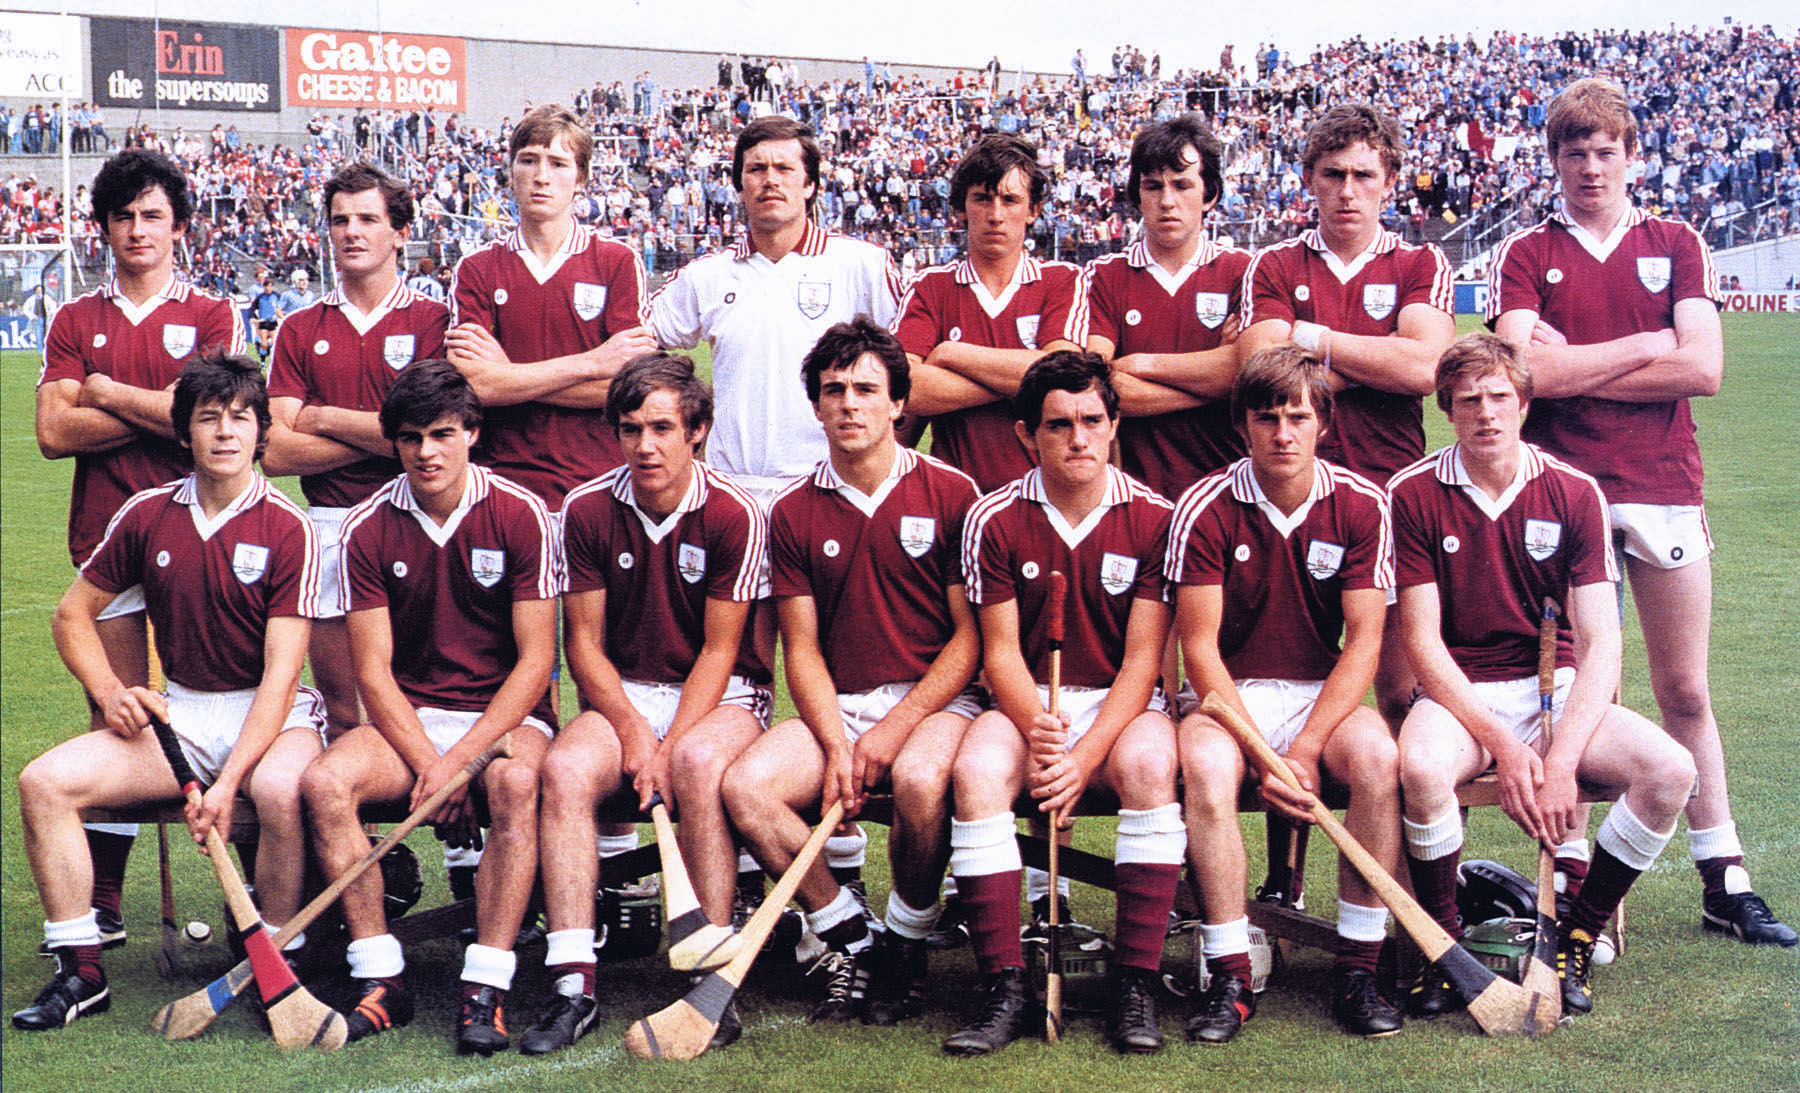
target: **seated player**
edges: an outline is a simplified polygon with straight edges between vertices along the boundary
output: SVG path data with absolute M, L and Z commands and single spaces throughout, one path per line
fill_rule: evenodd
M 1249 456 L 1190 488 L 1178 502 L 1167 557 L 1167 578 L 1177 586 L 1177 631 L 1197 693 L 1215 692 L 1258 727 L 1311 793 L 1321 793 L 1325 775 L 1351 791 L 1345 824 L 1391 873 L 1399 870 L 1400 839 L 1396 747 L 1378 713 L 1360 703 L 1374 678 L 1393 571 L 1384 493 L 1365 479 L 1315 457 L 1318 440 L 1332 424 L 1333 395 L 1324 369 L 1314 356 L 1289 343 L 1262 350 L 1247 361 L 1232 387 L 1232 417 L 1248 444 Z M 1246 864 L 1238 814 L 1238 790 L 1246 772 L 1240 748 L 1213 719 L 1196 712 L 1179 725 L 1189 856 L 1203 906 L 1202 944 L 1212 983 L 1186 1028 L 1191 1041 L 1229 1042 L 1254 1011 L 1245 900 Z M 1375 969 L 1388 912 L 1357 871 L 1340 859 L 1337 951 L 1332 984 L 1333 1016 L 1350 1034 L 1377 1036 L 1399 1032 L 1402 1017 L 1376 990 Z M 1279 779 L 1264 776 L 1261 783 L 1268 802 L 1300 821 L 1308 816 L 1300 798 Z
M 771 692 L 740 663 L 740 650 L 766 547 L 766 528 L 752 497 L 697 458 L 712 422 L 712 395 L 685 357 L 659 353 L 642 356 L 624 366 L 609 388 L 607 408 L 627 463 L 569 493 L 564 510 L 566 645 L 584 709 L 556 738 L 543 763 L 539 847 L 549 933 L 546 959 L 557 993 L 546 1013 L 521 1039 L 521 1051 L 537 1055 L 568 1046 L 592 1027 L 595 1011 L 595 909 L 599 846 L 594 807 L 631 779 L 642 804 L 657 792 L 680 812 L 679 843 L 703 909 L 720 925 L 729 922 L 737 858 L 718 787 L 726 766 L 766 728 Z M 735 1010 L 720 1025 L 736 1037 Z
M 772 568 L 789 686 L 799 713 L 750 746 L 727 773 L 725 791 L 732 821 L 765 871 L 782 875 L 810 834 L 803 813 L 842 799 L 853 813 L 870 792 L 892 789 L 896 803 L 888 855 L 895 871 L 874 990 L 868 994 L 872 937 L 861 902 L 821 861 L 809 871 L 797 895 L 810 928 L 828 947 L 819 964 L 826 986 L 811 1019 L 890 1024 L 921 1013 L 927 939 L 938 915 L 937 893 L 948 858 L 948 784 L 957 745 L 980 706 L 970 687 L 979 659 L 979 638 L 958 562 L 963 519 L 978 493 L 973 479 L 942 462 L 898 446 L 893 431 L 909 393 L 910 365 L 898 339 L 864 318 L 830 327 L 804 361 L 804 380 L 829 444 L 829 458 L 777 498 L 771 519 Z
M 235 797 L 242 791 L 254 801 L 262 830 L 255 879 L 264 921 L 278 927 L 298 909 L 306 858 L 298 786 L 302 770 L 323 748 L 324 706 L 316 691 L 298 686 L 316 600 L 319 560 L 311 526 L 298 507 L 267 483 L 255 468 L 269 429 L 268 401 L 260 366 L 245 358 L 208 353 L 182 367 L 173 389 L 172 431 L 192 456 L 195 471 L 186 478 L 137 494 L 125 503 L 55 611 L 53 629 L 58 651 L 104 719 L 106 731 L 82 733 L 36 758 L 19 775 L 26 852 L 46 912 L 45 941 L 58 963 L 54 978 L 30 1005 L 12 1015 L 15 1028 L 32 1031 L 58 1028 L 111 1006 L 91 897 L 93 875 L 79 817 L 82 808 L 145 806 L 183 798 L 149 725 L 152 714 L 170 721 L 195 772 L 208 782 L 200 806 L 187 806 L 189 828 L 202 843 L 211 826 L 229 834 Z M 96 622 L 115 595 L 141 583 L 167 681 L 167 695 L 125 685 L 111 668 Z
M 1020 868 L 1013 804 L 1028 785 L 1040 811 L 1054 818 L 1070 811 L 1091 785 L 1116 793 L 1121 806 L 1115 855 L 1117 996 L 1108 1034 L 1121 1052 L 1154 1052 L 1163 1046 L 1156 1015 L 1157 968 L 1187 839 L 1175 791 L 1177 764 L 1174 729 L 1157 683 L 1171 615 L 1162 570 L 1172 505 L 1106 462 L 1117 427 L 1118 404 L 1105 361 L 1092 354 L 1059 350 L 1028 369 L 1016 400 L 1017 430 L 1040 466 L 977 502 L 966 519 L 963 554 L 965 583 L 980 620 L 986 675 L 998 706 L 971 725 L 954 761 L 951 867 L 970 913 L 972 942 L 986 997 L 977 1020 L 943 1041 L 949 1053 L 979 1056 L 1021 1037 L 1034 1019 L 1018 931 Z M 1047 714 L 1050 657 L 1048 599 L 1054 571 L 1067 575 L 1066 645 L 1060 718 Z
M 1609 700 L 1620 670 L 1621 642 L 1615 585 L 1618 575 L 1604 497 L 1593 479 L 1519 439 L 1532 395 L 1531 378 L 1509 343 L 1478 333 L 1456 342 L 1437 365 L 1437 400 L 1454 427 L 1459 441 L 1397 474 L 1389 486 L 1403 634 L 1422 693 L 1405 719 L 1399 739 L 1407 860 L 1420 902 L 1452 936 L 1459 936 L 1455 883 L 1463 835 L 1455 787 L 1497 767 L 1504 811 L 1531 836 L 1553 848 L 1574 832 L 1579 815 L 1577 781 L 1621 794 L 1599 827 L 1591 870 L 1558 928 L 1558 966 L 1565 1010 L 1578 1015 L 1590 1011 L 1589 971 L 1595 936 L 1641 872 L 1649 868 L 1670 838 L 1696 778 L 1693 757 L 1668 735 L 1640 715 Z M 1546 598 L 1559 607 L 1552 741 L 1541 738 L 1537 679 L 1539 616 Z
M 554 730 L 547 690 L 554 647 L 554 609 L 561 578 L 560 553 L 551 518 L 536 495 L 468 461 L 479 434 L 483 407 L 466 380 L 448 361 L 428 360 L 408 365 L 389 390 L 378 419 L 392 443 L 405 472 L 354 508 L 345 520 L 342 563 L 351 651 L 361 698 L 372 722 L 343 734 L 308 768 L 301 782 L 316 851 L 326 875 L 336 878 L 368 852 L 357 809 L 368 802 L 416 806 L 504 735 L 511 733 L 512 755 L 489 763 L 478 782 L 453 794 L 432 818 L 441 830 L 469 839 L 478 823 L 477 798 L 484 799 L 491 823 L 476 889 L 477 940 L 466 949 L 456 1043 L 459 1053 L 490 1054 L 509 1045 L 502 1006 L 517 962 L 512 950 L 536 874 L 538 769 Z M 371 869 L 342 894 L 350 970 L 361 999 L 348 1018 L 350 1039 L 360 1039 L 408 1022 L 414 1009 L 400 982 L 405 963 L 398 940 L 386 930 L 381 872 Z

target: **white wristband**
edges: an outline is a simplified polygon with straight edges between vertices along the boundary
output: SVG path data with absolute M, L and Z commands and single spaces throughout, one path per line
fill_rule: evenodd
M 1319 353 L 1323 337 L 1330 332 L 1329 328 L 1321 324 L 1297 320 L 1292 326 L 1291 341 L 1308 352 Z

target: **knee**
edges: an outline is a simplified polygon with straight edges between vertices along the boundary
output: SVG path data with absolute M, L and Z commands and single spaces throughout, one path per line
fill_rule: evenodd
M 948 797 L 951 774 L 951 759 L 904 757 L 890 771 L 890 780 L 897 810 L 910 814 L 943 802 Z
M 354 804 L 347 779 L 342 776 L 332 763 L 323 759 L 312 762 L 302 773 L 299 780 L 300 796 L 308 813 L 317 819 L 343 813 L 351 809 Z
M 28 818 L 34 811 L 55 805 L 62 796 L 62 786 L 55 773 L 54 764 L 46 761 L 47 757 L 41 756 L 27 764 L 18 777 L 21 810 Z
M 1357 795 L 1366 797 L 1392 795 L 1397 791 L 1400 778 L 1399 752 L 1395 741 L 1383 734 L 1376 734 L 1351 752 L 1347 766 L 1346 780 Z
M 546 810 L 558 807 L 591 807 L 600 795 L 603 783 L 608 780 L 588 757 L 553 753 L 547 756 L 539 772 L 543 805 Z
M 1704 673 L 1672 673 L 1656 686 L 1657 700 L 1670 732 L 1685 740 L 1693 734 L 1694 728 L 1706 721 L 1711 709 L 1709 687 Z
M 763 764 L 750 757 L 741 757 L 738 761 L 728 767 L 720 783 L 720 795 L 730 816 L 741 827 L 755 827 L 754 819 L 765 815 L 773 808 L 774 799 L 770 782 L 770 773 Z
M 1449 758 L 1428 747 L 1409 747 L 1400 750 L 1397 758 L 1398 778 L 1403 794 L 1409 803 L 1424 806 L 1439 805 L 1452 794 L 1455 788 L 1451 781 L 1451 766 Z
M 1235 814 L 1237 791 L 1242 778 L 1242 758 L 1237 746 L 1215 730 L 1184 731 L 1181 738 L 1180 766 L 1188 810 L 1211 813 L 1228 811 Z
M 1173 800 L 1177 771 L 1179 764 L 1174 749 L 1160 746 L 1138 746 L 1120 750 L 1116 755 L 1113 766 L 1121 793 L 1158 801 Z
M 1653 785 L 1655 800 L 1672 816 L 1685 808 L 1695 785 L 1697 770 L 1692 754 L 1685 748 L 1671 741 L 1657 767 Z
M 540 771 L 536 765 L 514 760 L 495 765 L 488 781 L 489 802 L 497 825 L 507 818 L 535 816 Z

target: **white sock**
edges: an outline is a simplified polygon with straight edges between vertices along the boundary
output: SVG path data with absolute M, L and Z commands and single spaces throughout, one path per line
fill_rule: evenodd
M 832 901 L 818 911 L 806 912 L 805 917 L 807 925 L 815 934 L 822 935 L 834 927 L 860 914 L 861 906 L 847 887 L 840 887 Z
M 1690 829 L 1690 847 L 1693 860 L 1697 862 L 1714 858 L 1742 856 L 1743 852 L 1734 821 L 1728 820 L 1724 823 L 1707 829 Z
M 554 967 L 558 965 L 591 963 L 595 960 L 594 951 L 596 932 L 593 928 L 550 931 L 546 936 L 547 945 L 545 961 L 546 967 Z
M 1460 849 L 1463 844 L 1463 829 L 1459 811 L 1453 807 L 1441 816 L 1420 825 L 1403 817 L 1404 835 L 1408 854 L 1418 861 L 1430 861 L 1442 858 Z
M 54 922 L 46 920 L 44 924 L 45 941 L 50 948 L 66 947 L 78 945 L 98 945 L 100 941 L 95 912 L 90 908 L 86 913 L 71 919 Z
M 475 943 L 467 946 L 463 969 L 460 977 L 461 981 L 494 987 L 501 990 L 509 990 L 516 967 L 516 954 L 510 950 L 503 950 Z
M 1337 935 L 1345 940 L 1364 942 L 1378 942 L 1385 939 L 1389 912 L 1385 906 L 1369 907 L 1352 904 L 1340 898 L 1338 905 Z
M 1021 868 L 1016 836 L 1016 822 L 1013 812 L 1007 811 L 973 821 L 951 820 L 951 870 L 959 875 L 974 876 L 1006 872 Z
M 620 835 L 600 835 L 597 839 L 597 847 L 600 858 L 612 857 L 636 849 L 640 844 L 639 836 L 635 829 L 631 833 Z
M 865 863 L 868 836 L 859 825 L 853 833 L 848 835 L 835 835 L 829 838 L 825 845 L 825 854 L 829 869 L 837 870 L 862 867 Z
M 914 940 L 922 940 L 928 937 L 935 926 L 941 912 L 941 905 L 935 903 L 924 909 L 915 908 L 907 904 L 897 891 L 890 891 L 885 914 L 886 925 L 897 936 Z
M 1049 891 L 1048 872 L 1033 867 L 1026 869 L 1025 887 L 1028 902 L 1035 902 L 1046 897 Z M 1066 899 L 1070 893 L 1069 880 L 1066 876 L 1059 876 L 1058 890 L 1061 896 Z
M 347 950 L 347 959 L 352 977 L 360 979 L 395 978 L 403 972 L 405 965 L 403 953 L 397 938 L 390 934 L 350 941 Z
M 1243 918 L 1220 924 L 1202 924 L 1200 929 L 1202 941 L 1202 955 L 1209 958 L 1250 952 L 1248 917 Z
M 1622 797 L 1613 806 L 1600 826 L 1595 839 L 1598 846 L 1632 869 L 1642 872 L 1650 867 L 1673 836 L 1674 824 L 1667 832 L 1659 833 L 1648 828 L 1632 811 Z

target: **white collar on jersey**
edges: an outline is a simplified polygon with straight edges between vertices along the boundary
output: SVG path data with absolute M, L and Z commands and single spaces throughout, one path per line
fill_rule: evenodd
M 1497 521 L 1518 497 L 1528 483 L 1543 472 L 1543 461 L 1534 446 L 1521 442 L 1521 459 L 1514 479 L 1498 498 L 1490 498 L 1486 491 L 1475 483 L 1462 458 L 1460 443 L 1439 451 L 1435 472 L 1440 481 L 1446 485 L 1459 487 L 1478 509 L 1492 521 Z
M 1021 479 L 1021 496 L 1039 504 L 1052 528 L 1072 551 L 1094 530 L 1110 508 L 1130 500 L 1129 482 L 1121 471 L 1108 464 L 1106 491 L 1099 504 L 1078 524 L 1072 526 L 1051 501 L 1044 487 L 1040 469 L 1034 468 Z
M 676 508 L 660 522 L 656 521 L 637 503 L 629 469 L 623 467 L 612 491 L 615 498 L 630 508 L 639 520 L 652 543 L 658 543 L 675 529 L 683 515 L 699 509 L 704 503 L 708 494 L 708 485 L 705 480 L 706 468 L 697 458 L 693 463 L 689 484 Z
M 1315 228 L 1302 233 L 1301 238 L 1306 246 L 1318 253 L 1330 272 L 1343 284 L 1347 284 L 1377 257 L 1397 248 L 1400 241 L 1397 233 L 1384 229 L 1379 230 L 1364 251 L 1348 262 L 1342 261 L 1326 244 L 1320 231 Z
M 416 295 L 403 282 L 397 281 L 395 285 L 369 313 L 365 314 L 352 303 L 340 288 L 335 288 L 318 302 L 325 306 L 337 307 L 343 316 L 361 336 L 365 336 L 385 317 L 393 311 L 410 305 Z
M 489 470 L 471 463 L 468 468 L 463 497 L 448 519 L 440 526 L 417 502 L 411 492 L 409 480 L 403 475 L 397 481 L 391 500 L 395 506 L 412 515 L 435 545 L 441 548 L 447 545 L 466 516 L 476 504 L 485 499 L 490 489 Z
M 972 260 L 966 257 L 956 264 L 954 274 L 957 283 L 969 287 L 976 300 L 990 319 L 996 319 L 1004 312 L 1021 285 L 1037 281 L 1042 277 L 1040 264 L 1028 255 L 1021 254 L 1012 277 L 998 296 L 992 295 L 980 278 Z
M 173 496 L 174 502 L 185 505 L 189 510 L 199 537 L 203 542 L 208 541 L 236 515 L 262 499 L 269 487 L 260 472 L 253 472 L 252 482 L 244 491 L 225 506 L 211 519 L 206 516 L 198 498 L 197 475 L 191 474 L 181 481 Z
M 1222 248 L 1213 240 L 1203 237 L 1199 241 L 1194 254 L 1189 261 L 1172 274 L 1156 261 L 1145 241 L 1140 240 L 1129 247 L 1126 253 L 1126 262 L 1134 268 L 1147 271 L 1169 296 L 1173 297 L 1198 268 L 1211 262 L 1217 257 Z
M 1641 208 L 1631 207 L 1605 239 L 1601 239 L 1583 227 L 1567 214 L 1566 209 L 1560 203 L 1558 209 L 1552 214 L 1552 218 L 1562 224 L 1573 238 L 1599 263 L 1604 264 L 1623 239 L 1630 229 L 1643 222 L 1647 215 Z
M 169 283 L 148 298 L 141 307 L 133 303 L 123 292 L 116 277 L 108 279 L 101 288 L 104 295 L 113 302 L 131 325 L 139 326 L 165 301 L 181 301 L 187 299 L 189 286 L 172 273 Z
M 919 458 L 916 452 L 904 447 L 897 447 L 897 457 L 888 475 L 872 495 L 864 493 L 838 475 L 828 459 L 820 463 L 813 477 L 814 484 L 823 489 L 834 490 L 871 520 L 882 504 L 904 476 L 916 466 Z
M 799 242 L 789 254 L 796 254 L 805 257 L 814 257 L 824 253 L 830 233 L 808 219 Z M 736 261 L 746 261 L 761 253 L 755 248 L 747 227 L 742 235 L 732 246 L 730 252 Z
M 590 229 L 571 217 L 571 227 L 563 242 L 547 263 L 540 262 L 535 254 L 526 243 L 522 228 L 514 228 L 505 238 L 505 246 L 516 254 L 537 283 L 541 286 L 552 278 L 568 258 L 586 248 L 590 237 Z
M 1266 495 L 1255 475 L 1251 461 L 1247 456 L 1233 464 L 1229 471 L 1232 491 L 1235 499 L 1243 503 L 1256 505 L 1285 540 L 1304 522 L 1314 503 L 1327 495 L 1330 489 L 1327 472 L 1321 462 L 1315 458 L 1313 470 L 1313 482 L 1307 499 L 1291 514 L 1285 514 Z

